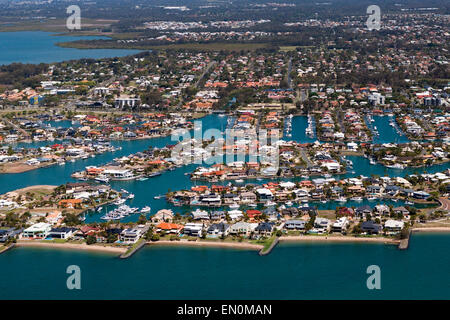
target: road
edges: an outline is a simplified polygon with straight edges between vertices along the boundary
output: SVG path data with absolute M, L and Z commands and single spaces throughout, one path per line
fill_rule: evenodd
M 303 159 L 307 164 L 308 169 L 309 167 L 313 166 L 313 164 L 306 152 L 304 148 L 301 148 L 300 150 L 300 154 Z
M 211 61 L 208 65 L 205 70 L 201 75 L 197 81 L 194 85 L 195 88 L 199 88 L 198 87 L 202 79 L 209 73 L 211 68 L 218 62 L 214 61 Z

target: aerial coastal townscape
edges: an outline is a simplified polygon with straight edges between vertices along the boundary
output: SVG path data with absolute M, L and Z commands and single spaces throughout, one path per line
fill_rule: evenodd
M 422 237 L 442 237 L 441 246 L 447 248 L 450 229 L 450 6 L 446 1 L 386 1 L 379 30 L 369 30 L 366 24 L 368 3 L 338 1 L 312 4 L 307 1 L 257 2 L 246 1 L 235 3 L 196 0 L 183 5 L 112 1 L 81 3 L 81 30 L 66 29 L 66 4 L 56 3 L 0 1 L 0 38 L 15 46 L 18 41 L 30 41 L 38 58 L 6 51 L 0 54 L 0 264 L 5 265 L 16 252 L 34 249 L 101 252 L 132 261 L 152 250 L 161 257 L 175 248 L 186 250 L 201 247 L 210 250 L 239 249 L 233 253 L 251 252 L 259 265 L 300 245 L 365 245 L 379 244 L 399 256 L 414 253 Z M 40 42 L 52 41 L 54 52 L 41 55 Z M 448 291 L 434 296 L 448 299 Z M 395 291 L 386 297 L 400 298 Z M 281 297 L 296 298 L 294 292 Z M 210 297 L 206 288 L 200 294 Z M 178 292 L 173 297 L 186 297 Z

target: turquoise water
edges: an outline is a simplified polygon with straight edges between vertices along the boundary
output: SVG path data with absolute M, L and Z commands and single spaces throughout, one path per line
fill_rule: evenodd
M 74 180 L 70 176 L 73 172 L 82 170 L 89 165 L 103 165 L 115 158 L 145 150 L 150 146 L 160 147 L 174 143 L 169 136 L 153 139 L 125 141 L 112 141 L 113 146 L 122 146 L 122 150 L 113 153 L 109 152 L 84 160 L 79 160 L 73 163 L 68 162 L 63 166 L 56 165 L 49 167 L 18 174 L 0 174 L 0 194 L 31 185 L 50 184 L 59 185 Z M 212 185 L 202 181 L 191 181 L 185 174 L 194 170 L 199 165 L 189 165 L 172 171 L 168 171 L 159 176 L 143 181 L 112 181 L 111 186 L 118 191 L 123 188 L 135 194 L 135 198 L 127 204 L 141 208 L 149 204 L 152 209 L 150 215 L 155 214 L 159 209 L 170 208 L 175 212 L 186 213 L 190 212 L 191 208 L 174 207 L 163 199 L 153 199 L 157 195 L 166 194 L 168 190 L 176 190 L 189 188 L 194 185 Z M 370 165 L 369 160 L 364 157 L 346 157 L 354 162 L 354 173 L 350 172 L 344 175 L 334 177 L 338 179 L 363 175 L 367 176 L 371 174 L 395 176 L 403 176 L 407 174 L 426 172 L 431 173 L 445 170 L 450 167 L 448 163 L 421 168 L 400 170 L 388 168 L 378 164 Z M 381 200 L 371 201 L 364 199 L 363 202 L 349 201 L 343 204 L 334 202 L 322 203 L 310 202 L 319 209 L 325 209 L 332 210 L 341 205 L 357 207 L 363 205 L 368 205 L 372 207 L 380 203 L 391 204 L 395 206 L 404 204 L 400 201 L 394 202 Z M 302 142 L 308 141 L 304 134 L 304 129 L 307 124 L 306 117 L 295 117 L 293 121 L 293 139 Z M 222 128 L 226 127 L 227 118 L 214 115 L 209 115 L 202 119 L 203 132 L 210 128 Z M 100 212 L 87 215 L 86 223 L 103 221 L 99 218 L 110 208 L 105 207 Z M 56 143 L 54 142 L 34 142 L 26 145 L 30 147 L 35 147 Z M 136 214 L 125 218 L 122 222 L 136 221 L 140 215 Z M 249 180 L 246 182 L 261 184 L 270 180 Z M 291 179 L 277 179 L 280 180 L 288 180 L 299 181 L 300 177 Z M 227 185 L 228 181 L 214 183 Z M 63 125 L 65 123 L 57 122 Z
M 379 133 L 379 136 L 374 136 L 373 143 L 379 144 L 392 142 L 399 143 L 406 143 L 410 141 L 405 134 L 399 135 L 395 129 L 389 125 L 389 121 L 391 118 L 387 116 L 373 116 L 374 121 L 373 124 L 369 124 L 369 126 L 376 126 Z M 398 124 L 397 127 L 398 129 Z
M 0 42 L 2 45 L 0 52 L 0 65 L 9 64 L 16 62 L 37 64 L 40 63 L 48 63 L 57 62 L 75 59 L 88 58 L 95 58 L 93 59 L 112 57 L 131 55 L 140 52 L 137 50 L 115 49 L 86 49 L 64 48 L 55 45 L 59 42 L 66 42 L 80 40 L 108 39 L 106 37 L 90 36 L 53 36 L 55 33 L 36 31 L 21 31 L 19 32 L 0 32 Z
M 280 244 L 270 255 L 262 257 L 255 251 L 212 248 L 166 247 L 146 247 L 127 260 L 122 260 L 111 254 L 77 252 L 62 249 L 18 248 L 0 255 L 0 299 L 7 299 L 450 299 L 450 279 L 448 275 L 450 234 L 419 234 L 413 236 L 408 250 L 400 251 L 395 247 L 382 244 L 338 243 L 327 244 L 315 243 Z M 73 264 L 81 267 L 81 290 L 66 290 L 66 267 Z M 381 290 L 368 290 L 366 286 L 367 275 L 366 270 L 369 265 L 378 265 L 381 270 Z
M 414 235 L 409 250 L 399 251 L 393 246 L 360 243 L 338 244 L 309 243 L 279 245 L 269 256 L 261 257 L 254 251 L 212 248 L 156 247 L 145 248 L 128 260 L 122 260 L 111 254 L 82 252 L 58 249 L 17 248 L 0 255 L 0 298 L 17 299 L 351 299 L 449 299 L 450 286 L 448 274 L 450 235 L 434 234 L 430 235 Z M 116 141 L 112 144 L 122 146 L 122 150 L 60 166 L 54 166 L 19 174 L 0 174 L 0 193 L 35 184 L 61 184 L 71 180 L 70 174 L 89 165 L 100 165 L 110 161 L 114 158 L 144 150 L 150 146 L 162 147 L 174 142 L 168 137 L 154 139 L 129 141 Z M 111 182 L 114 189 L 125 188 L 136 195 L 130 205 L 142 207 L 150 203 L 153 215 L 159 209 L 168 207 L 182 213 L 187 212 L 189 208 L 174 208 L 167 204 L 164 199 L 156 200 L 152 196 L 166 193 L 168 189 L 174 190 L 188 188 L 194 184 L 183 174 L 195 169 L 196 165 L 190 165 L 141 182 L 135 181 Z M 349 173 L 344 176 L 379 174 L 402 175 L 422 171 L 433 172 L 448 169 L 448 164 L 419 169 L 396 170 L 377 165 L 370 165 L 368 160 L 362 157 L 347 157 L 354 162 L 355 173 Z M 382 273 L 382 291 L 369 291 L 366 287 L 366 267 L 373 264 L 380 265 Z M 82 272 L 82 291 L 71 291 L 66 288 L 66 267 L 73 264 L 80 265 Z M 202 119 L 204 130 L 214 127 L 223 128 L 227 118 L 211 115 Z M 301 117 L 293 132 L 293 138 L 303 143 Z M 319 209 L 333 209 L 337 203 L 318 204 Z M 346 206 L 368 204 L 373 206 L 378 202 L 368 202 L 359 203 L 346 202 Z M 100 213 L 87 217 L 87 222 L 99 221 Z M 137 220 L 136 215 L 126 219 Z M 250 180 L 255 183 L 265 182 Z

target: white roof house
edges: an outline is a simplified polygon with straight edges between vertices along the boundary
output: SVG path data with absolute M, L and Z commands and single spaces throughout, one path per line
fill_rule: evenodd
M 400 231 L 402 230 L 404 226 L 404 222 L 403 221 L 391 220 L 387 220 L 385 223 L 385 229 L 391 231 Z
M 22 236 L 24 238 L 29 238 L 33 239 L 38 238 L 44 238 L 47 236 L 51 229 L 51 224 L 41 222 L 33 225 L 23 231 Z

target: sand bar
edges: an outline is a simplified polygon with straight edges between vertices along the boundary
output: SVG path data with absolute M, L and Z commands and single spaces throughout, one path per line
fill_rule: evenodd
M 127 248 L 123 248 L 110 246 L 96 245 L 88 245 L 84 243 L 82 244 L 65 243 L 43 242 L 21 240 L 17 242 L 16 247 L 43 247 L 48 248 L 67 249 L 71 249 L 85 251 L 96 251 L 116 253 L 122 253 L 126 252 Z
M 373 242 L 393 244 L 398 244 L 400 241 L 392 239 L 381 237 L 363 237 L 341 236 L 283 236 L 279 238 L 280 241 L 295 242 L 309 241 L 314 242 Z
M 264 247 L 261 245 L 242 242 L 225 242 L 203 241 L 179 241 L 161 240 L 159 241 L 151 242 L 147 242 L 148 245 L 162 245 L 185 246 L 189 246 L 212 247 L 218 247 L 242 249 L 246 249 L 259 250 Z

